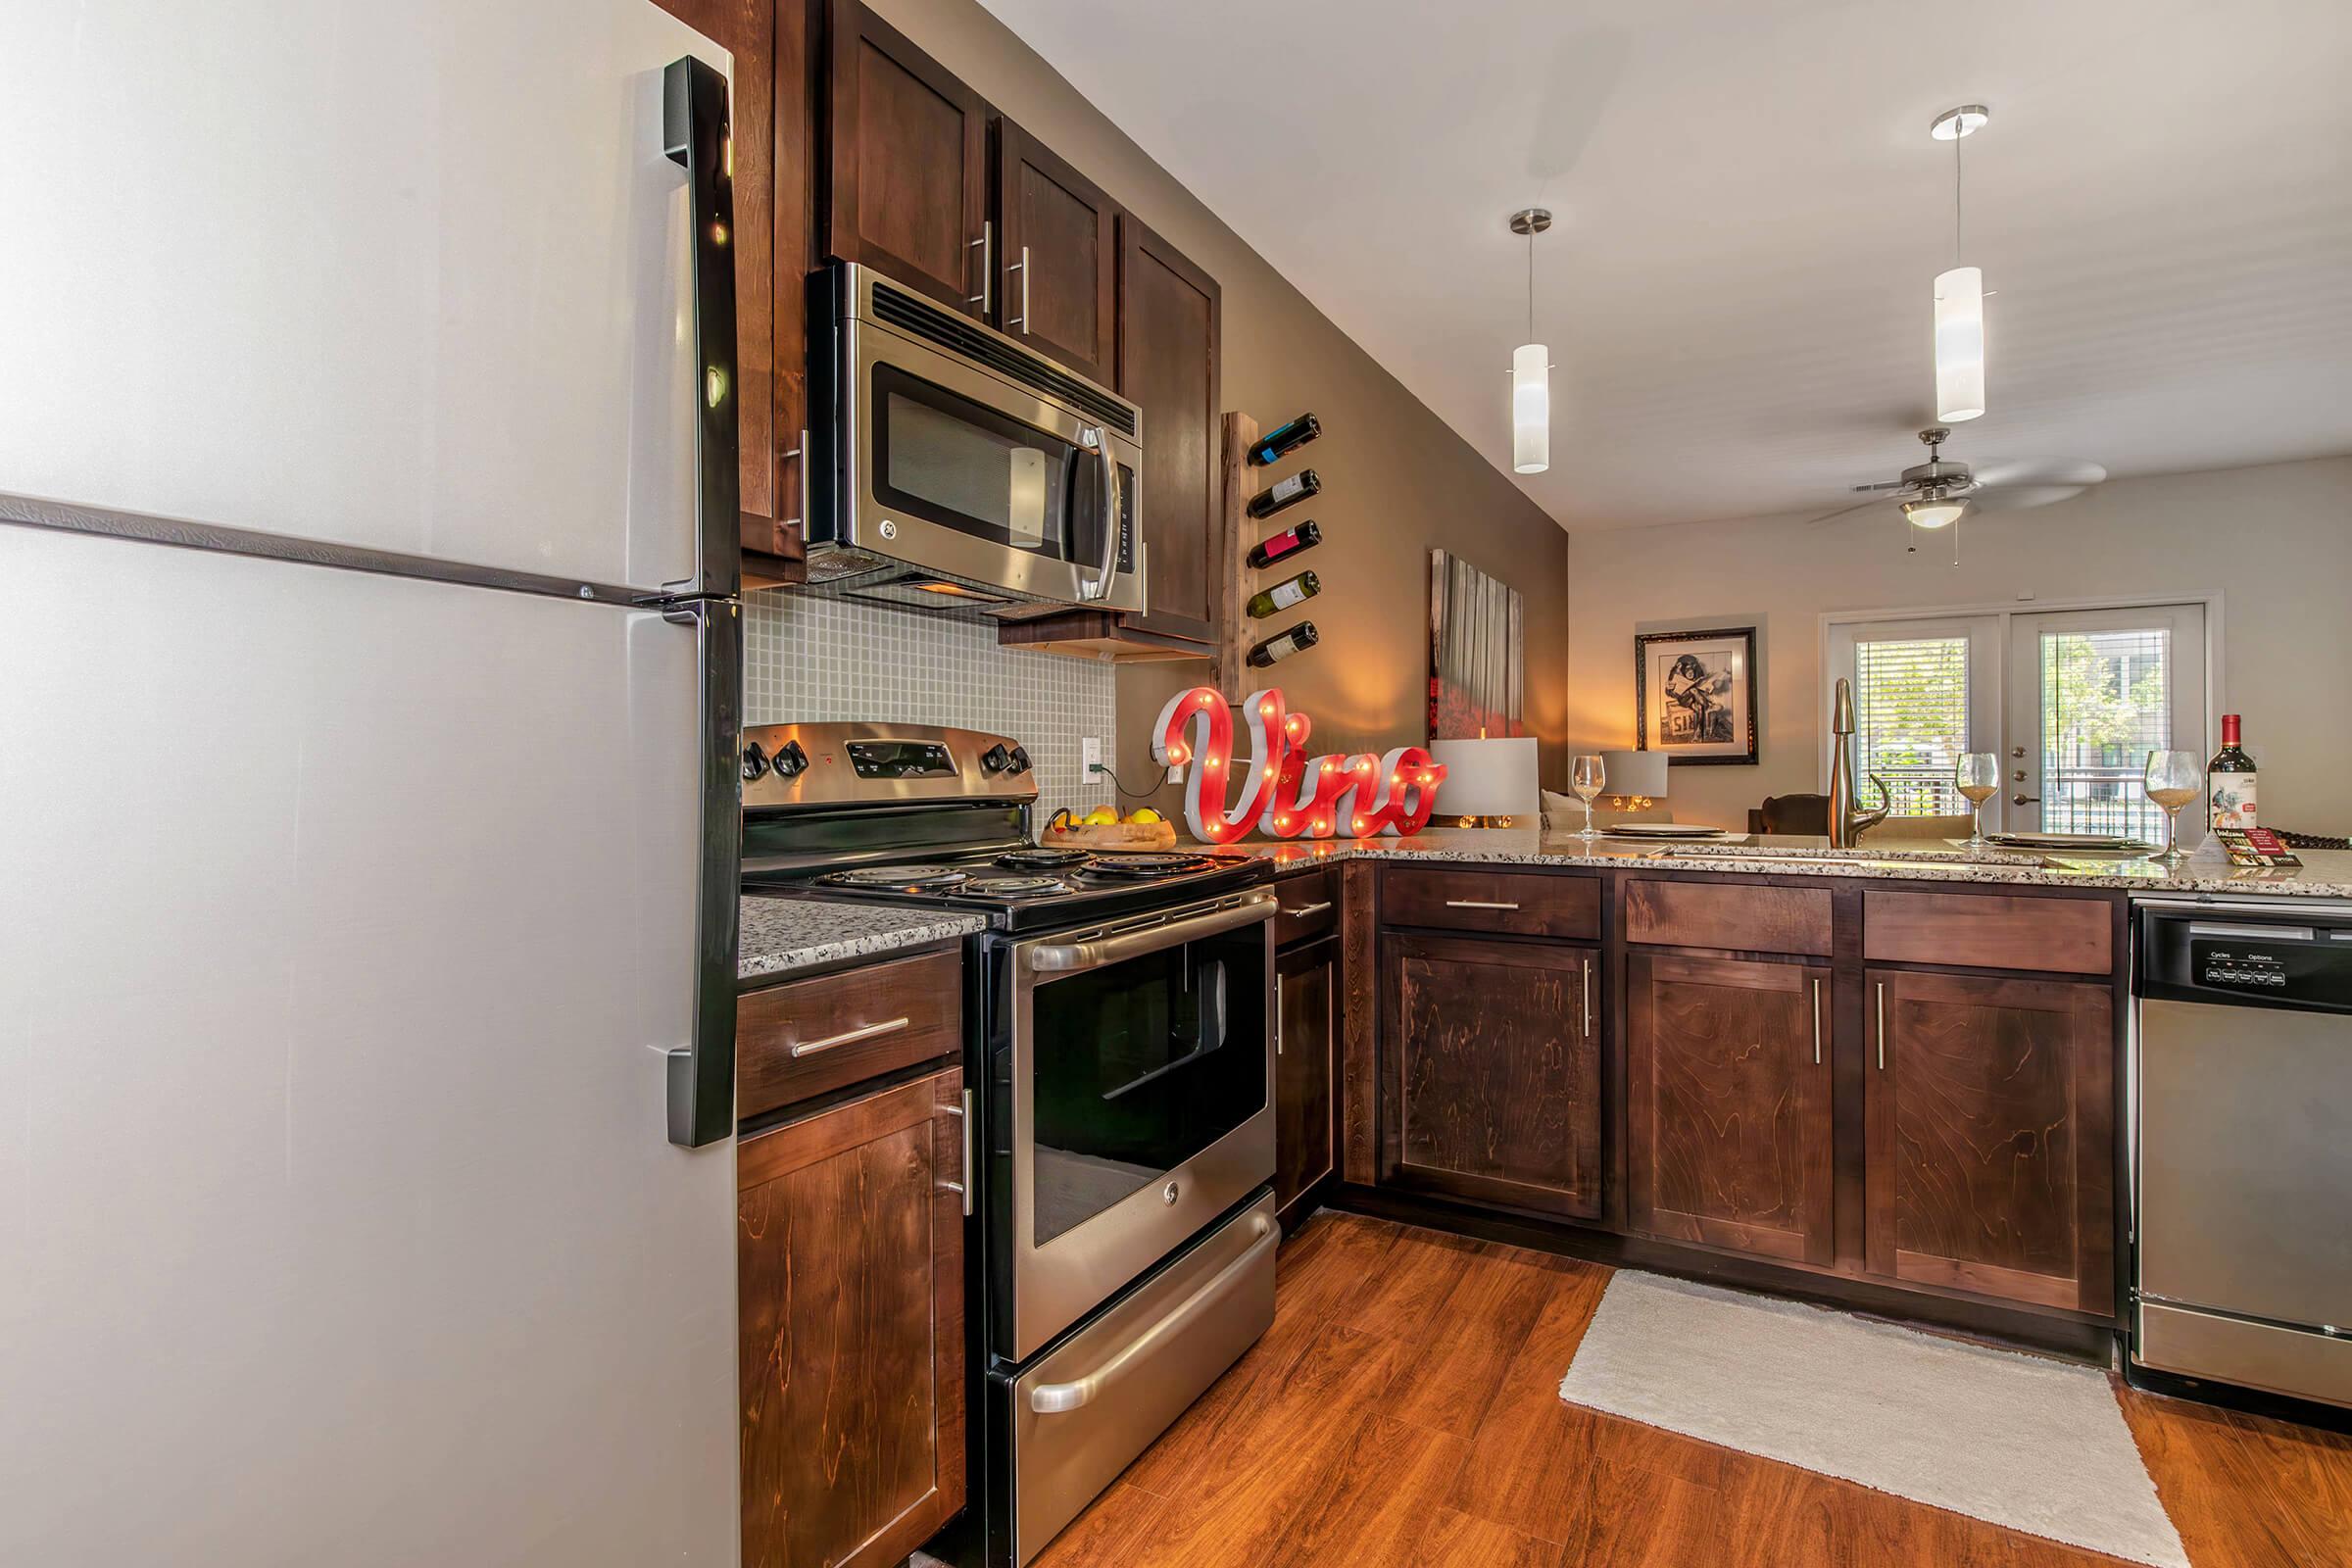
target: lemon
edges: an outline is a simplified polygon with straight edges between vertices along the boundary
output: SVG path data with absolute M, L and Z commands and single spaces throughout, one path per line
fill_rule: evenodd
M 1132 824 L 1155 824 L 1164 820 L 1161 814 L 1150 808 L 1142 808 L 1133 812 L 1128 819 Z
M 1088 812 L 1082 821 L 1087 825 L 1109 825 L 1117 823 L 1119 818 L 1115 808 L 1106 805 L 1098 807 Z

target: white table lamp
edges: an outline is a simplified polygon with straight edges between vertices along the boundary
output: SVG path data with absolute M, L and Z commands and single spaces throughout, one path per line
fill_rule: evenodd
M 1663 752 L 1645 751 L 1602 751 L 1604 778 L 1601 800 L 1617 810 L 1648 809 L 1668 795 L 1668 759 Z
M 1448 769 L 1438 790 L 1437 810 L 1446 817 L 1462 819 L 1458 825 L 1503 827 L 1538 824 L 1541 810 L 1537 738 L 1531 736 L 1470 739 L 1442 739 L 1430 743 L 1432 758 Z

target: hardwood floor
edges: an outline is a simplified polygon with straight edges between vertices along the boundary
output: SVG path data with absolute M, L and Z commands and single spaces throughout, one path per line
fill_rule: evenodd
M 1572 1565 L 1770 1565 L 1774 1568 L 2059 1568 L 2115 1563 L 2110 1558 L 1562 1402 L 1555 1390 L 1602 1294 L 1607 1268 L 1351 1215 L 1317 1213 L 1282 1250 L 1276 1322 L 1264 1339 L 1037 1560 L 1037 1568 L 1258 1568 L 1333 1562 L 1358 1568 L 1568 1568 Z M 2140 1394 L 2117 1385 L 2119 1400 L 2195 1568 L 2316 1568 L 2352 1563 L 2352 1440 Z

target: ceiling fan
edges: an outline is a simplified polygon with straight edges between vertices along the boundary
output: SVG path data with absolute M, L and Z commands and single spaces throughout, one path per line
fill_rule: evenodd
M 1980 472 L 1966 462 L 1942 460 L 1939 448 L 1951 435 L 1949 427 L 1937 425 L 1919 430 L 1918 438 L 1930 448 L 1929 462 L 1905 468 L 1897 479 L 1855 485 L 1851 490 L 1867 498 L 1812 519 L 1813 524 L 1824 523 L 1886 501 L 1897 502 L 1907 521 L 1920 528 L 1942 528 L 1973 513 L 2017 510 L 2047 505 L 2079 494 L 2108 477 L 2104 466 L 2092 463 L 2024 462 L 1994 465 Z

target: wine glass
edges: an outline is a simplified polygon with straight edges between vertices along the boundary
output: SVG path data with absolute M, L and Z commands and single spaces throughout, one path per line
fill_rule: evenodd
M 1997 756 L 1989 752 L 1972 752 L 1961 756 L 1956 762 L 1954 780 L 1956 789 L 1971 804 L 1972 833 L 1965 846 L 1973 851 L 1984 849 L 1987 843 L 1982 831 L 1982 805 L 1998 791 L 1999 775 Z
M 2147 757 L 2142 782 L 2146 796 L 2166 812 L 2167 828 L 2166 846 L 2157 858 L 2170 863 L 2185 858 L 2178 843 L 2178 813 L 2181 808 L 2200 798 L 2202 782 L 2202 763 L 2195 753 L 2177 750 L 2151 750 Z
M 1570 780 L 1573 791 L 1584 805 L 1586 825 L 1576 837 L 1588 841 L 1600 837 L 1593 825 L 1592 801 L 1601 793 L 1605 780 L 1605 771 L 1602 757 L 1586 753 L 1573 759 Z

